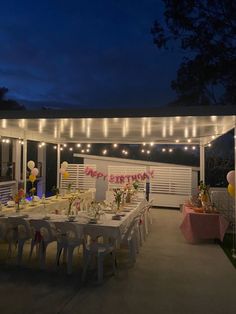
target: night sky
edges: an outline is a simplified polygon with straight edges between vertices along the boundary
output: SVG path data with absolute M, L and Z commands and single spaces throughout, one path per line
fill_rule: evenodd
M 37 1 L 27 0 L 1 1 L 0 20 L 0 86 L 5 86 L 9 88 L 8 98 L 16 99 L 30 108 L 38 108 L 44 105 L 59 107 L 72 106 L 86 107 L 141 106 L 158 106 L 163 105 L 174 99 L 175 95 L 170 86 L 170 81 L 175 78 L 178 65 L 182 57 L 181 52 L 158 51 L 153 42 L 150 30 L 155 19 L 162 19 L 163 7 L 161 0 L 90 0 L 86 1 L 74 0 L 43 0 Z

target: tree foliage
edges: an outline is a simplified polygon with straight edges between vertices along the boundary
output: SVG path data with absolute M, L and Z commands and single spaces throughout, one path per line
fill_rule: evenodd
M 236 105 L 236 0 L 163 0 L 165 6 L 164 17 L 164 22 L 155 21 L 151 31 L 154 40 L 154 44 L 160 49 L 164 48 L 169 49 L 173 42 L 177 42 L 185 54 L 181 64 L 177 72 L 177 77 L 171 84 L 172 88 L 177 92 L 177 100 L 172 104 L 193 105 L 204 105 L 219 104 Z
M 8 91 L 8 88 L 4 87 L 0 87 L 0 110 L 21 110 L 25 109 L 25 107 L 14 100 L 6 99 L 6 95 Z

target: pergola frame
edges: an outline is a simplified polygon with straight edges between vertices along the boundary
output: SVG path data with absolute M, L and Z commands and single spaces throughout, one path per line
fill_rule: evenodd
M 71 110 L 17 111 L 0 111 L 0 136 L 5 137 L 19 138 L 24 141 L 23 156 L 23 175 L 24 187 L 26 190 L 27 145 L 27 141 L 30 140 L 52 143 L 57 145 L 57 183 L 59 186 L 60 150 L 60 145 L 64 143 L 111 143 L 140 144 L 144 142 L 153 142 L 156 144 L 190 144 L 199 145 L 200 149 L 200 179 L 205 182 L 205 148 L 211 141 L 233 129 L 235 133 L 235 141 L 234 145 L 235 157 L 235 170 L 236 168 L 236 106 L 230 106 L 182 107 L 169 107 L 164 107 L 151 108 L 111 109 L 87 109 Z M 236 208 L 235 210 L 235 225 L 236 223 Z M 235 247 L 233 253 L 236 258 Z

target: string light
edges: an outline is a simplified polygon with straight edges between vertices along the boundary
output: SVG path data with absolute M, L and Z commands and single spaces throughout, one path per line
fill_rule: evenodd
M 118 146 L 118 144 L 114 143 L 113 146 L 115 148 L 119 147 Z
M 184 150 L 188 150 L 188 147 L 186 146 L 185 145 Z
M 86 153 L 87 151 L 89 154 L 90 150 L 91 149 L 86 149 Z
M 164 148 L 162 148 L 162 152 L 166 152 L 166 149 Z
M 196 150 L 196 147 L 194 146 L 192 146 L 192 150 Z
M 56 144 L 55 146 L 52 147 L 56 150 L 57 148 Z
M 87 144 L 87 147 L 90 148 L 91 146 L 91 144 Z
M 67 147 L 67 144 L 63 144 L 64 147 Z
M 84 153 L 84 149 L 83 150 L 82 148 L 81 153 Z
M 81 144 L 77 144 L 77 147 L 81 147 Z
M 73 151 L 73 148 L 71 147 L 68 149 L 71 151 Z
M 169 148 L 169 151 L 170 153 L 174 151 L 173 150 L 172 148 Z
M 150 146 L 154 146 L 154 143 L 152 142 L 151 141 Z
M 102 155 L 106 155 L 107 154 L 107 150 L 105 148 L 102 153 L 104 154 Z

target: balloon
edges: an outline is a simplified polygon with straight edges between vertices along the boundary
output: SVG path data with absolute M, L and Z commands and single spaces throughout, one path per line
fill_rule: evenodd
M 32 170 L 35 166 L 35 162 L 31 160 L 29 161 L 28 161 L 27 165 L 30 170 Z
M 235 171 L 233 170 L 229 172 L 228 172 L 227 176 L 227 180 L 230 185 L 235 185 Z
M 29 181 L 33 183 L 34 183 L 35 179 L 36 181 L 36 176 L 32 174 L 29 176 Z
M 227 189 L 229 194 L 230 194 L 231 197 L 234 197 L 235 195 L 235 189 L 233 185 L 229 184 Z
M 35 176 L 37 176 L 39 172 L 40 171 L 36 168 L 34 168 L 31 170 L 31 174 Z
M 68 162 L 64 161 L 61 165 L 61 168 L 67 169 L 68 167 Z
M 65 172 L 63 175 L 64 179 L 70 178 L 68 177 L 70 176 L 68 172 Z
M 63 175 L 66 171 L 64 168 L 60 168 L 59 172 Z

